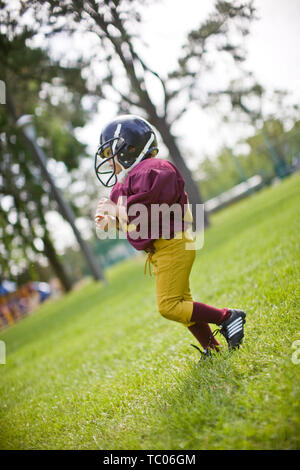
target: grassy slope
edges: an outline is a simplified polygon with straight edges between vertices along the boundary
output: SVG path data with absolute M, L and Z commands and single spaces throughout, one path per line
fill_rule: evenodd
M 0 338 L 7 343 L 7 365 L 0 365 L 0 398 L 1 404 L 0 447 L 19 449 L 292 449 L 299 448 L 300 422 L 299 388 L 300 366 L 292 362 L 292 343 L 300 337 L 299 312 L 299 193 L 300 175 L 296 175 L 274 188 L 270 188 L 213 216 L 212 227 L 205 233 L 205 248 L 198 252 L 191 276 L 191 286 L 195 299 L 218 306 L 244 307 L 248 313 L 245 342 L 240 350 L 231 354 L 224 347 L 224 353 L 198 367 L 196 351 L 188 345 L 193 339 L 189 332 L 179 324 L 167 321 L 156 311 L 154 279 L 143 275 L 143 257 L 122 263 L 109 271 L 109 286 L 103 287 L 93 282 L 59 300 L 51 301 L 15 326 L 1 333 Z

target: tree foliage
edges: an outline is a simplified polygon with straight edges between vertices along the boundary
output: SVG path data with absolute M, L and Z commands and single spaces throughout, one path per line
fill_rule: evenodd
M 230 148 L 222 148 L 217 155 L 212 158 L 207 156 L 200 164 L 196 172 L 198 181 L 202 188 L 205 200 L 211 199 L 228 190 L 233 186 L 238 184 L 255 175 L 260 175 L 266 185 L 276 177 L 284 177 L 292 171 L 299 167 L 300 157 L 300 120 L 296 121 L 291 128 L 287 130 L 281 120 L 271 118 L 264 122 L 262 127 L 246 140 L 248 151 L 242 153 Z
M 58 210 L 52 199 L 50 189 L 42 177 L 21 137 L 20 132 L 16 127 L 14 121 L 19 115 L 30 114 L 34 115 L 39 145 L 46 151 L 54 173 L 67 175 L 69 171 L 77 167 L 81 156 L 85 154 L 85 146 L 76 139 L 74 129 L 85 124 L 87 117 L 81 106 L 81 97 L 88 92 L 80 73 L 80 69 L 63 67 L 48 56 L 47 52 L 39 48 L 28 47 L 28 41 L 32 39 L 34 32 L 25 26 L 21 31 L 17 21 L 10 18 L 9 10 L 1 9 L 0 55 L 1 73 L 0 79 L 5 82 L 8 106 L 1 105 L 0 112 L 1 137 L 0 142 L 0 236 L 1 276 L 17 277 L 21 272 L 37 260 L 47 257 L 66 288 L 71 286 L 54 248 L 46 221 L 46 215 L 49 210 Z

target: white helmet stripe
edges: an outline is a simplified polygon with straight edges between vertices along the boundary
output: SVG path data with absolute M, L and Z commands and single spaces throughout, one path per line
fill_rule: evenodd
M 116 131 L 115 129 L 114 137 L 115 139 L 120 136 L 121 127 L 121 123 L 120 122 L 117 126 Z M 112 150 L 113 154 L 115 153 L 115 149 L 118 141 L 116 140 L 113 141 Z
M 154 139 L 154 134 L 151 134 L 151 135 L 145 146 L 134 163 L 128 170 L 130 170 L 140 162 L 149 149 Z
M 125 169 L 118 175 L 118 179 L 120 182 L 124 182 L 125 180 L 125 178 L 128 172 L 132 170 L 132 168 L 136 166 L 142 159 L 149 149 L 156 135 L 152 134 L 151 135 L 147 142 L 145 146 L 134 163 L 134 164 L 129 167 L 130 168 Z
M 154 134 L 151 134 L 151 135 L 144 148 L 140 154 L 138 158 L 140 158 L 140 157 L 145 155 L 149 149 L 154 139 Z

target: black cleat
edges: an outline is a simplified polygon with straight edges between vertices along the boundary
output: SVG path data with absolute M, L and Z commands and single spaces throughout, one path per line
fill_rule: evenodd
M 239 348 L 243 340 L 244 334 L 244 328 L 246 313 L 240 310 L 229 309 L 230 314 L 231 313 L 230 317 L 221 324 L 221 328 L 219 331 L 225 338 L 228 344 L 229 349 L 233 350 Z

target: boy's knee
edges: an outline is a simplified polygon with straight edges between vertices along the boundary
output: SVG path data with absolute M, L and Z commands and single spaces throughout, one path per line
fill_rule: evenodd
M 185 301 L 182 299 L 175 299 L 165 298 L 163 299 L 158 299 L 158 308 L 159 312 L 164 318 L 181 323 L 185 325 L 191 325 L 191 317 L 193 309 L 193 301 Z
M 182 322 L 183 321 L 179 318 L 178 317 L 176 306 L 177 303 L 164 302 L 160 302 L 158 305 L 158 309 L 160 314 L 165 318 L 169 320 L 180 322 Z

